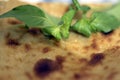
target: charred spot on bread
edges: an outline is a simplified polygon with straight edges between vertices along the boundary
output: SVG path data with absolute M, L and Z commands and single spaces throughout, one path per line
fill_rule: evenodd
M 17 41 L 19 40 L 13 39 L 8 39 L 6 42 L 7 45 L 10 46 L 19 46 L 21 44 Z
M 27 51 L 31 50 L 31 45 L 29 44 L 25 44 L 24 47 L 25 47 L 25 51 Z
M 75 80 L 79 80 L 81 77 L 81 75 L 77 73 L 75 73 L 73 77 L 74 77 Z
M 28 34 L 29 33 L 34 36 L 37 36 L 41 34 L 41 33 L 40 29 L 34 28 L 32 28 L 28 30 Z
M 110 67 L 106 66 L 105 65 L 104 70 L 106 70 Z
M 97 65 L 97 64 L 102 62 L 102 60 L 106 57 L 102 54 L 104 53 L 96 53 L 98 54 L 93 54 L 91 57 L 90 61 L 87 63 L 90 65 Z
M 52 50 L 51 49 L 50 47 L 45 47 L 42 49 L 42 53 L 47 53 Z
M 37 62 L 34 67 L 34 71 L 36 75 L 40 77 L 44 77 L 53 72 L 62 68 L 59 66 L 62 66 L 55 61 L 50 59 L 41 59 L 38 61 Z
M 95 38 L 94 40 L 93 38 L 92 43 L 90 46 L 92 48 L 96 50 L 98 49 L 98 45 Z
M 67 53 L 68 56 L 72 56 L 72 53 L 70 52 Z
M 8 19 L 8 21 L 7 22 L 12 25 L 22 24 L 22 22 L 18 20 L 14 19 Z
M 63 65 L 61 64 L 65 61 L 65 57 L 58 55 L 56 57 L 56 61 L 57 63 Z

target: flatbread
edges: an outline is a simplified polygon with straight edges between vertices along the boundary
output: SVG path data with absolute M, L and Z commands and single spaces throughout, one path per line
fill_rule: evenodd
M 87 38 L 79 34 L 72 32 L 71 31 L 69 39 L 65 40 L 57 41 L 53 39 L 49 39 L 44 36 L 43 35 L 38 29 L 32 29 L 28 30 L 24 28 L 21 26 L 21 22 L 13 18 L 8 18 L 6 19 L 0 19 L 0 71 L 0 80 L 120 80 L 120 63 L 119 65 L 120 57 L 120 29 L 115 30 L 112 32 L 108 34 L 104 34 L 100 33 L 94 34 L 89 38 Z M 49 5 L 44 6 L 47 12 L 47 6 L 49 9 Z M 19 1 L 20 6 L 22 4 L 27 4 L 25 3 L 20 3 Z M 35 6 L 43 6 L 39 4 Z M 7 5 L 12 5 L 8 3 L 7 3 Z M 56 13 L 52 12 L 57 15 L 56 11 Z M 64 8 L 65 10 L 68 8 Z M 63 11 L 61 15 L 64 13 Z

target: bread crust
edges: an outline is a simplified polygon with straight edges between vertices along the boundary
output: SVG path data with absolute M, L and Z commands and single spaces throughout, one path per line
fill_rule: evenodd
M 33 29 L 27 30 L 21 27 L 15 27 L 21 24 L 21 22 L 13 18 L 7 18 L 5 19 L 0 19 L 0 72 L 0 80 L 119 80 L 120 78 L 120 63 L 119 65 L 120 57 L 120 28 L 106 35 L 101 33 L 92 34 L 91 38 L 86 38 L 79 34 L 77 34 L 73 32 L 70 33 L 70 37 L 66 40 L 56 41 L 52 39 L 48 39 L 37 29 Z M 67 7 L 67 5 L 62 5 L 62 10 L 60 4 L 55 4 L 55 5 L 48 3 L 38 3 L 40 4 L 35 4 L 35 5 L 40 7 L 48 12 L 53 15 L 55 15 L 59 17 L 66 11 Z M 11 2 L 5 3 L 6 9 L 2 12 L 5 12 L 11 9 L 16 6 L 26 4 L 26 3 L 17 2 L 16 0 L 10 0 L 14 2 Z M 53 7 L 53 6 L 57 6 L 58 7 Z

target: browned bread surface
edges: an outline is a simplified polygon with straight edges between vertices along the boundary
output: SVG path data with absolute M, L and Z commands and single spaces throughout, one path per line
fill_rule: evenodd
M 89 38 L 86 38 L 82 35 L 71 32 L 70 35 L 69 39 L 66 40 L 56 41 L 55 40 L 46 38 L 38 29 L 32 29 L 28 30 L 21 27 L 16 26 L 20 26 L 21 22 L 15 19 L 11 18 L 6 18 L 8 19 L 0 19 L 0 71 L 0 80 L 120 80 L 120 63 L 119 65 L 120 57 L 120 29 L 115 30 L 112 32 L 108 34 L 104 34 L 100 33 L 94 34 Z M 63 11 L 59 11 L 57 14 L 57 9 L 55 9 L 55 13 L 53 7 L 49 7 L 49 6 L 53 6 L 53 4 L 39 4 L 41 7 L 52 14 L 56 14 L 56 16 L 59 16 L 63 14 L 66 9 L 65 7 Z M 11 2 L 9 3 L 5 3 L 10 7 L 6 7 L 6 11 L 20 4 L 27 4 L 25 3 L 15 2 Z M 10 3 L 15 3 L 15 5 L 11 5 Z M 49 8 L 51 9 L 47 9 L 47 7 Z

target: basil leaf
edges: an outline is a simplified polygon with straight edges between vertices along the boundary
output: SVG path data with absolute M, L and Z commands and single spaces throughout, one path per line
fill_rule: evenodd
M 106 32 L 104 33 L 110 32 L 110 31 L 115 29 L 119 27 L 119 22 L 116 17 L 115 17 L 112 15 L 102 12 L 96 12 L 92 14 L 91 21 L 90 25 L 95 27 L 97 31 Z
M 58 40 L 63 39 L 61 38 L 65 38 L 65 39 L 69 37 L 69 30 L 72 20 L 73 17 L 75 13 L 75 10 L 70 10 L 64 14 L 61 19 L 58 23 L 58 24 L 53 25 L 55 24 L 52 25 L 51 24 L 49 25 L 48 23 L 48 27 L 42 28 L 42 32 L 46 35 L 48 36 L 52 36 L 56 38 Z M 51 21 L 51 20 L 50 19 L 50 21 Z
M 66 39 L 67 38 L 69 37 L 69 31 L 71 24 L 73 18 L 75 14 L 75 10 L 70 10 L 64 14 L 61 19 L 62 24 L 59 25 L 61 25 L 60 29 L 61 27 L 61 36 Z
M 108 13 L 115 16 L 120 22 L 120 3 L 116 4 L 118 5 L 115 5 L 110 9 L 106 11 Z
M 84 18 L 85 19 L 78 20 L 71 28 L 72 30 L 82 34 L 83 35 L 87 37 L 89 37 L 91 34 L 91 28 L 90 24 L 88 20 Z
M 48 14 L 45 14 L 45 18 L 43 18 L 44 22 L 42 26 L 40 27 L 43 28 L 53 26 L 59 25 L 57 24 L 60 22 L 60 18 L 52 16 Z
M 84 14 L 88 12 L 87 11 L 91 10 L 90 9 L 90 7 L 86 6 L 81 6 L 81 8 Z
M 51 27 L 42 28 L 42 31 L 45 36 L 53 36 L 54 37 L 58 40 L 62 39 L 60 32 L 60 28 L 57 26 L 49 26 Z
M 119 27 L 120 24 L 116 17 L 115 17 L 112 15 L 102 12 L 94 12 L 90 18 L 84 17 L 86 18 L 82 18 L 82 19 L 77 21 L 71 28 L 72 30 L 82 34 L 87 37 L 88 37 L 93 33 L 98 32 L 102 32 L 107 33 Z
M 0 18 L 13 17 L 14 17 L 23 22 L 28 26 L 30 27 L 34 27 L 42 25 L 44 21 L 41 19 L 45 17 L 45 13 L 40 9 L 34 6 L 30 5 L 21 5 L 23 6 L 19 6 L 13 9 L 2 15 L 0 15 Z
M 85 6 L 81 6 L 78 1 L 79 0 L 72 0 L 73 3 L 76 8 L 76 10 L 80 10 L 83 11 L 84 14 L 91 9 L 89 8 L 91 7 Z

